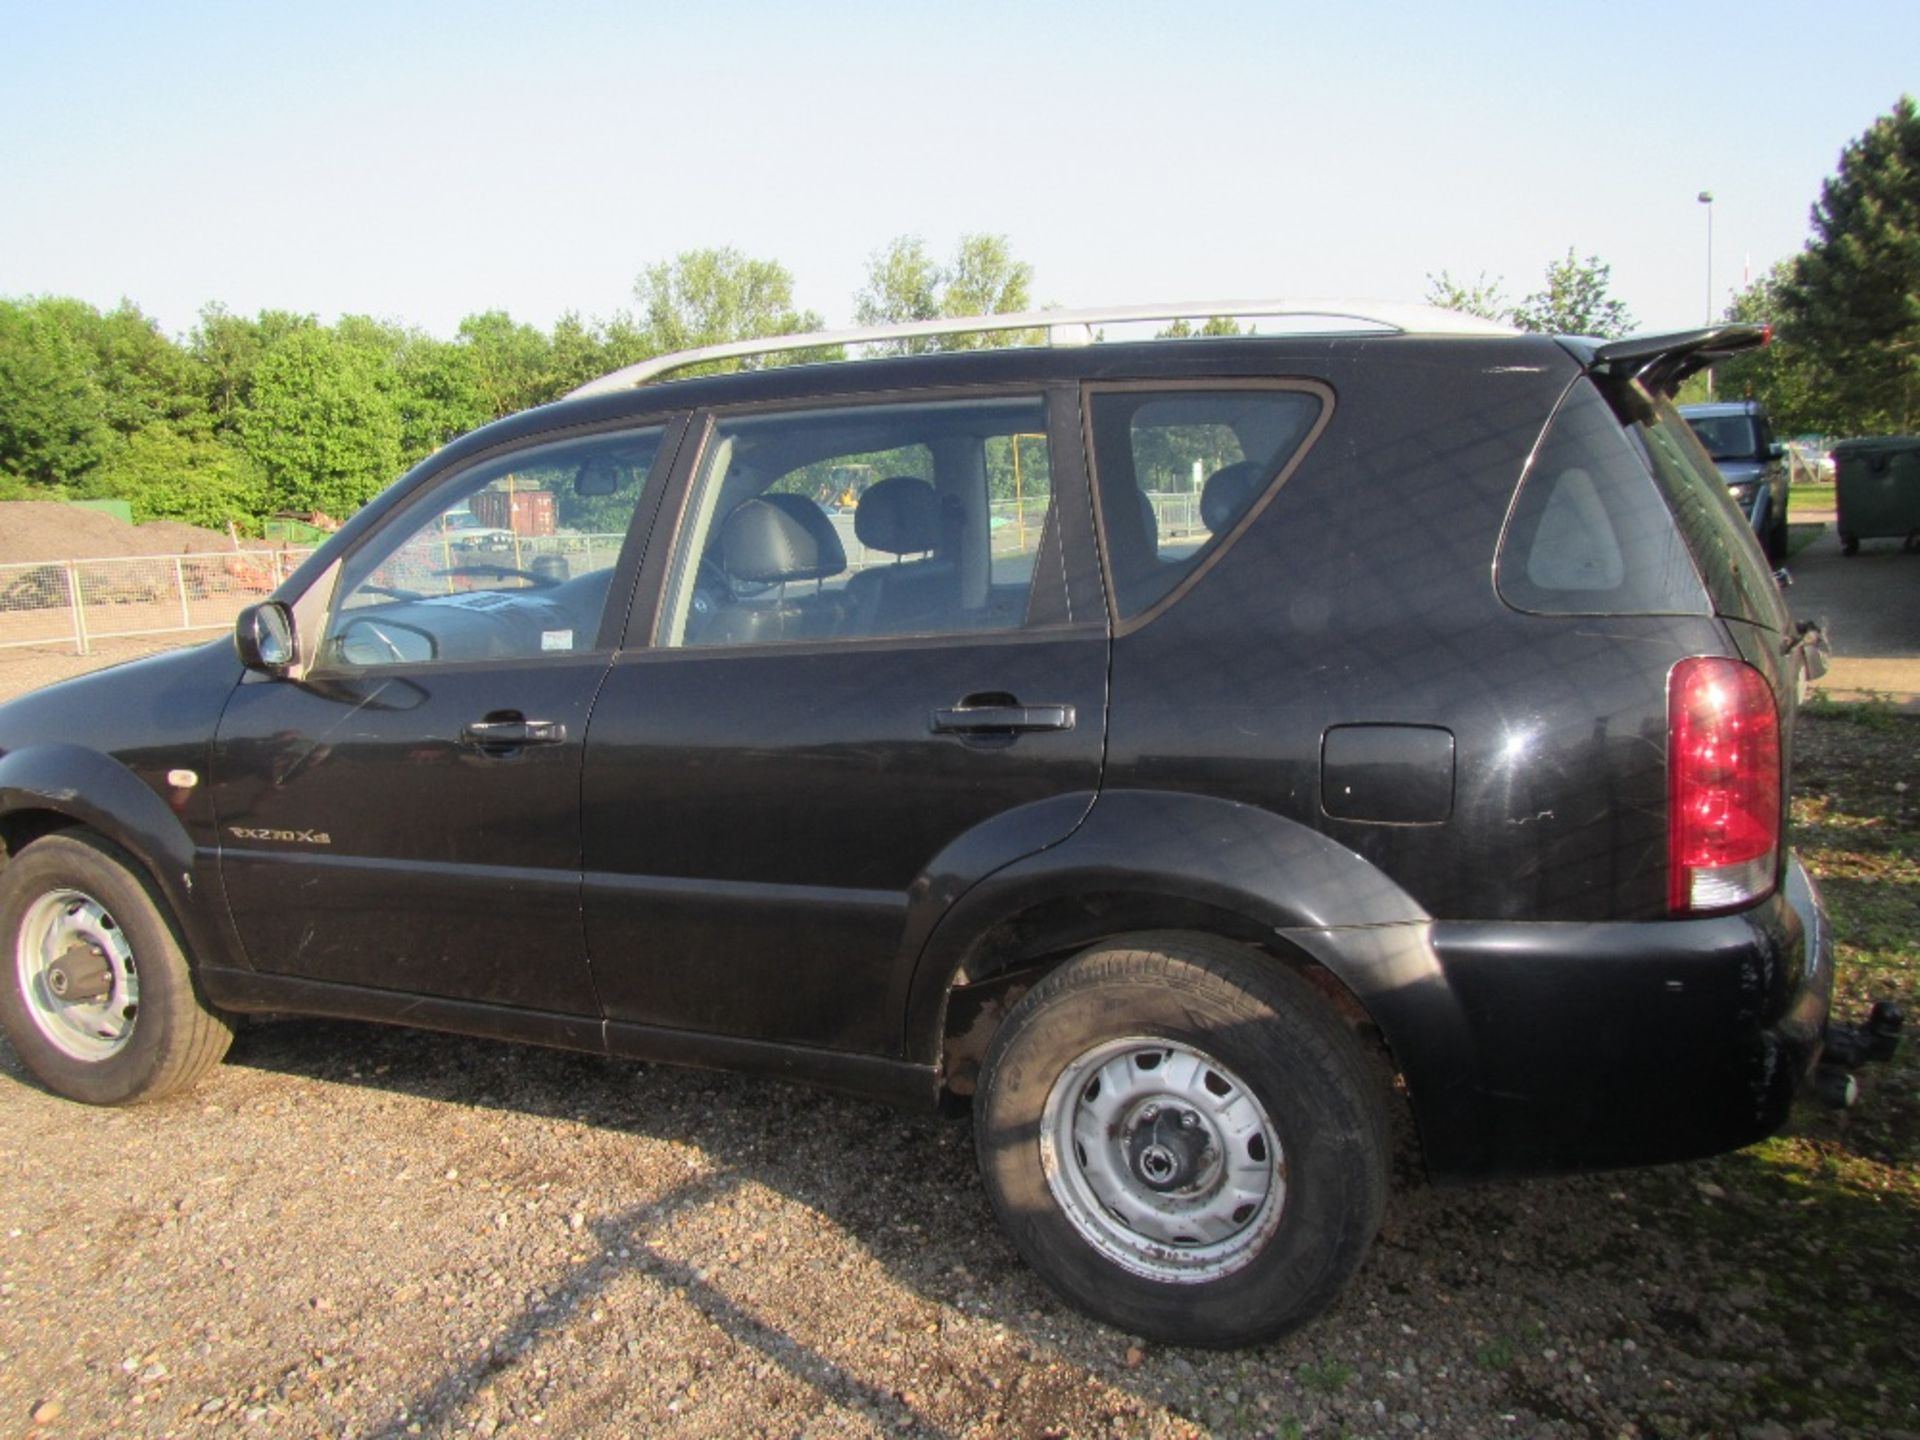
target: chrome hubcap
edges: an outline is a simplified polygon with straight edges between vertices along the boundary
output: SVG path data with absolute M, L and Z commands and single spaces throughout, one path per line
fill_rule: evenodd
M 1065 1068 L 1048 1094 L 1041 1122 L 1041 1157 L 1049 1188 L 1074 1228 L 1101 1253 L 1130 1272 L 1163 1282 L 1200 1283 L 1229 1275 L 1254 1259 L 1277 1228 L 1285 1203 L 1285 1166 L 1276 1131 L 1262 1104 L 1237 1076 L 1202 1051 L 1180 1043 L 1140 1037 L 1111 1040 L 1088 1051 Z
M 101 1061 L 119 1052 L 132 1036 L 139 1003 L 138 971 L 127 937 L 102 904 L 81 891 L 53 890 L 34 901 L 25 914 L 16 941 L 16 975 L 29 1015 L 45 1039 L 65 1054 L 82 1061 Z

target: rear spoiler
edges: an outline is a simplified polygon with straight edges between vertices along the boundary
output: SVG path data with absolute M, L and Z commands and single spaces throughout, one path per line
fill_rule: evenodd
M 1671 396 L 1686 377 L 1721 360 L 1767 345 L 1771 339 L 1771 325 L 1728 324 L 1715 327 L 1660 335 L 1635 336 L 1598 345 L 1585 356 L 1588 370 L 1624 380 L 1637 380 L 1653 393 Z

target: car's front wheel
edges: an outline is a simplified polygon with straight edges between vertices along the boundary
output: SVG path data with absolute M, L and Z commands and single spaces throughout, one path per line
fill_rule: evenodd
M 230 1022 L 198 995 L 175 933 L 131 858 L 97 835 L 76 831 L 42 837 L 13 856 L 0 876 L 0 1022 L 20 1059 L 50 1090 L 92 1104 L 122 1104 L 162 1095 L 190 1084 L 223 1057 L 233 1036 Z
M 1358 1268 L 1379 1226 L 1386 1190 L 1387 1132 L 1382 1079 L 1351 1033 L 1313 988 L 1271 959 L 1208 937 L 1156 935 L 1089 950 L 1050 974 L 1010 1014 L 988 1050 L 975 1108 L 979 1164 L 1000 1219 L 1027 1261 L 1072 1303 L 1131 1333 L 1172 1343 L 1223 1346 L 1262 1341 L 1310 1320 L 1329 1304 Z

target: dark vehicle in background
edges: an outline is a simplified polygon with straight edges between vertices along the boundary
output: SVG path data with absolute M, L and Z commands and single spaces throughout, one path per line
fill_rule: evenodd
M 239 1014 L 354 1017 L 787 1077 L 924 1108 L 971 1108 L 980 1170 L 1013 1244 L 1063 1296 L 1131 1333 L 1184 1344 L 1245 1344 L 1304 1323 L 1340 1293 L 1379 1228 L 1397 1123 L 1410 1120 L 1428 1173 L 1449 1180 L 1677 1160 L 1769 1134 L 1824 1053 L 1844 1066 L 1892 1044 L 1892 1014 L 1870 1034 L 1828 1026 L 1833 947 L 1818 893 L 1784 841 L 1790 744 L 1802 681 L 1821 667 L 1817 633 L 1796 627 L 1711 461 L 1663 397 L 1691 369 L 1761 341 L 1745 326 L 1606 343 L 1516 334 L 1446 311 L 1229 305 L 990 317 L 723 345 L 642 363 L 444 447 L 353 518 L 224 641 L 83 677 L 0 706 L 0 1019 L 24 1064 L 61 1095 L 111 1105 L 177 1090 L 218 1063 Z M 693 363 L 993 329 L 1047 332 L 1051 345 L 785 366 L 654 383 Z M 541 533 L 477 556 L 448 543 L 452 519 L 500 488 L 543 494 Z M 1303 333 L 1096 344 L 1096 327 L 1225 313 L 1281 320 Z M 851 474 L 863 477 L 852 517 L 827 514 Z M 806 1134 L 799 1142 L 858 1154 L 859 1136 Z
M 1791 477 L 1786 444 L 1775 440 L 1770 421 L 1762 404 L 1751 400 L 1684 405 L 1678 409 L 1715 463 L 1735 501 L 1762 542 L 1767 557 L 1776 563 L 1786 558 Z

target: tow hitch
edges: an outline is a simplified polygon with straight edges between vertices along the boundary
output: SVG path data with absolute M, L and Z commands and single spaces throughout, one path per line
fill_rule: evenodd
M 1874 1003 L 1865 1024 L 1830 1023 L 1826 1031 L 1821 1060 L 1813 1078 L 1814 1098 L 1833 1108 L 1849 1108 L 1857 1099 L 1858 1087 L 1852 1071 L 1863 1064 L 1885 1062 L 1893 1057 L 1901 1040 L 1905 1014 L 1899 1004 L 1884 1000 Z

